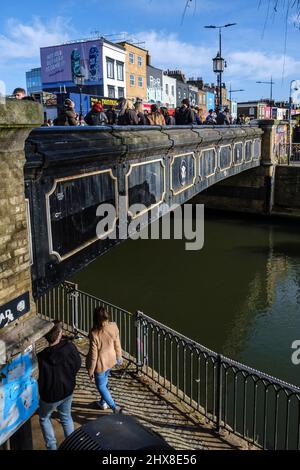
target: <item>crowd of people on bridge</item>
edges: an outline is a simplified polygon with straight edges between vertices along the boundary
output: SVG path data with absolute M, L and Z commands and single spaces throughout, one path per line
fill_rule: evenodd
M 202 108 L 191 105 L 188 99 L 183 99 L 180 107 L 171 112 L 168 108 L 152 104 L 150 110 L 144 108 L 143 103 L 138 101 L 134 105 L 131 99 L 120 98 L 117 107 L 110 106 L 105 110 L 102 104 L 98 102 L 94 104 L 89 112 L 84 117 L 79 115 L 75 110 L 75 104 L 71 99 L 67 98 L 57 117 L 53 122 L 45 121 L 44 126 L 49 126 L 53 125 L 62 126 L 68 126 L 87 125 L 91 126 L 110 125 L 131 126 L 136 125 L 149 126 L 156 125 L 160 126 L 169 125 L 217 125 L 246 124 L 242 115 L 237 120 L 233 120 L 228 107 L 218 110 L 209 109 L 207 117 Z

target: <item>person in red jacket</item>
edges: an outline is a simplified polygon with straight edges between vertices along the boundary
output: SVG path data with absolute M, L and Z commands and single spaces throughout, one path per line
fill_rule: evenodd
M 42 351 L 37 355 L 39 367 L 39 378 L 38 382 L 40 398 L 39 415 L 40 424 L 43 434 L 47 450 L 57 450 L 57 445 L 54 430 L 51 421 L 52 412 L 57 409 L 64 432 L 65 438 L 74 431 L 74 425 L 71 414 L 71 409 L 73 393 L 76 383 L 76 375 L 80 368 L 81 364 L 81 359 L 78 351 L 74 344 L 67 339 L 62 339 L 62 325 L 59 321 L 46 336 L 49 346 Z

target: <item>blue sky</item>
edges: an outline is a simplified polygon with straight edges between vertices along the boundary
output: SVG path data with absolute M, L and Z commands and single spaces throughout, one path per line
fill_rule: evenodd
M 116 34 L 123 32 L 149 50 L 153 65 L 163 68 L 178 68 L 184 70 L 187 77 L 202 77 L 207 82 L 215 81 L 211 60 L 218 50 L 218 38 L 216 30 L 204 29 L 204 25 L 211 24 L 219 25 L 236 22 L 236 26 L 223 30 L 223 55 L 228 65 L 223 78 L 227 85 L 232 84 L 232 89 L 244 88 L 244 92 L 234 94 L 234 98 L 240 101 L 270 96 L 269 86 L 256 84 L 256 80 L 269 81 L 272 74 L 275 83 L 273 96 L 277 99 L 287 99 L 289 91 L 289 82 L 293 79 L 300 79 L 300 67 L 299 46 L 300 30 L 294 26 L 295 16 L 293 10 L 288 13 L 288 35 L 286 51 L 284 56 L 285 38 L 285 24 L 283 11 L 276 14 L 267 11 L 268 0 L 191 0 L 182 24 L 182 15 L 187 0 L 87 0 L 80 2 L 73 0 L 52 0 L 51 3 L 38 0 L 26 0 L 26 2 L 6 2 L 1 4 L 0 33 L 0 79 L 5 82 L 7 93 L 11 92 L 14 86 L 25 86 L 25 71 L 33 67 L 39 66 L 39 47 L 47 46 L 85 37 L 91 37 L 92 32 L 98 31 L 104 35 Z M 278 2 L 284 5 L 284 0 Z

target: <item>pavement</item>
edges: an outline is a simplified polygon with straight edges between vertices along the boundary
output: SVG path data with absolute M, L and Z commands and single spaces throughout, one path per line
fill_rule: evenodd
M 177 450 L 241 450 L 250 448 L 245 442 L 226 432 L 222 434 L 216 433 L 212 427 L 202 415 L 196 413 L 186 405 L 172 395 L 164 391 L 148 378 L 140 373 L 136 373 L 135 367 L 131 365 L 124 373 L 124 369 L 113 371 L 109 381 L 109 385 L 112 396 L 117 404 L 124 407 L 124 413 L 136 417 L 140 423 L 154 431 L 164 438 L 167 443 Z M 72 413 L 75 429 L 90 421 L 112 412 L 111 410 L 100 411 L 95 402 L 100 398 L 94 383 L 90 381 L 84 366 L 85 362 L 84 358 L 86 354 L 88 345 L 86 340 L 79 340 L 76 344 L 82 356 L 82 366 L 78 374 L 72 408 Z M 33 445 L 35 450 L 41 450 L 45 448 L 37 414 L 32 417 Z M 57 438 L 58 446 L 64 439 L 63 432 L 57 414 L 53 414 L 53 424 Z M 44 347 L 46 343 L 40 343 L 39 350 Z

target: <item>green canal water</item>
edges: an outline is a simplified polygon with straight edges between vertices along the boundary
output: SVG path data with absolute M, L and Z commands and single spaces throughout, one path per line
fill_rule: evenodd
M 185 242 L 176 240 L 150 240 L 126 241 L 95 261 L 72 279 L 79 284 L 80 289 L 133 312 L 140 310 L 183 334 L 215 351 L 296 385 L 300 386 L 300 365 L 294 365 L 291 360 L 293 341 L 300 339 L 300 224 L 264 221 L 260 219 L 237 217 L 226 214 L 205 214 L 205 237 L 204 248 L 199 251 L 185 251 Z

